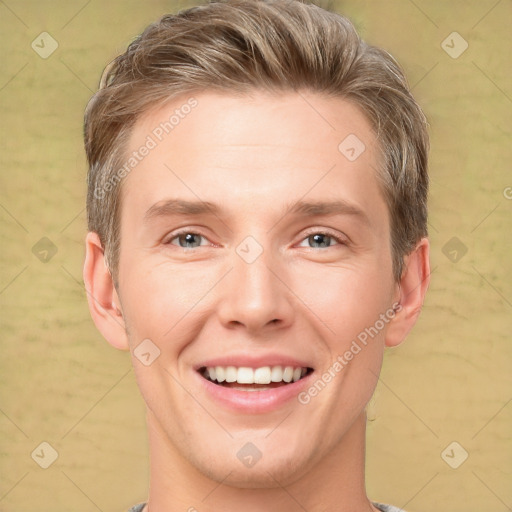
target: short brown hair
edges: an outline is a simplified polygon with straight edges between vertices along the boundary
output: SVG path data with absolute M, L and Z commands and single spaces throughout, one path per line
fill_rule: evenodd
M 108 266 L 116 283 L 120 243 L 121 173 L 117 172 L 123 164 L 126 144 L 134 124 L 149 109 L 178 95 L 209 90 L 243 93 L 253 90 L 286 91 L 306 90 L 351 101 L 358 105 L 373 127 L 382 155 L 382 168 L 377 172 L 390 213 L 393 272 L 396 281 L 401 277 L 404 258 L 427 233 L 428 155 L 429 143 L 425 116 L 412 95 L 400 66 L 386 51 L 369 45 L 361 40 L 351 22 L 342 16 L 301 0 L 221 0 L 165 16 L 149 26 L 104 71 L 98 92 L 93 96 L 86 109 L 84 129 L 85 147 L 89 166 L 87 203 L 88 229 L 99 234 Z

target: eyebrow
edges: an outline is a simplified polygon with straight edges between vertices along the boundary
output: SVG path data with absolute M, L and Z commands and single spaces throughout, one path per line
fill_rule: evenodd
M 316 202 L 300 201 L 294 204 L 286 213 L 289 214 L 307 216 L 340 215 L 351 215 L 361 219 L 365 224 L 370 225 L 370 221 L 367 215 L 364 211 L 354 204 L 343 200 L 337 200 L 333 201 L 320 201 Z
M 211 214 L 218 216 L 220 213 L 220 208 L 214 203 L 203 201 L 190 201 L 175 199 L 169 199 L 154 204 L 147 210 L 144 216 L 144 222 L 148 222 L 155 218 L 176 215 L 181 215 L 185 216 Z
M 287 215 L 304 216 L 350 215 L 360 219 L 365 225 L 370 226 L 370 221 L 367 215 L 364 211 L 354 204 L 343 200 L 336 200 L 334 201 L 299 201 L 286 207 L 283 217 Z M 153 204 L 146 212 L 144 216 L 145 224 L 155 218 L 164 217 L 175 215 L 188 216 L 197 216 L 210 214 L 218 217 L 222 216 L 223 211 L 221 207 L 214 203 L 206 201 L 192 201 L 177 199 L 169 199 Z

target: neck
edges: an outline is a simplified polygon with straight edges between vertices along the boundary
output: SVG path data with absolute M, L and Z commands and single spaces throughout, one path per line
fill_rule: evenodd
M 366 496 L 364 477 L 365 437 L 366 417 L 364 413 L 359 416 L 334 449 L 317 464 L 307 470 L 295 481 L 285 487 L 275 481 L 275 486 L 268 488 L 245 488 L 235 487 L 210 479 L 190 463 L 172 444 L 152 415 L 148 412 L 148 432 L 149 436 L 151 469 L 149 501 L 144 511 L 155 512 L 163 510 L 170 512 L 215 512 L 219 510 L 226 512 L 259 512 L 263 510 L 270 512 L 296 512 L 301 509 L 310 512 L 318 512 L 327 510 L 339 512 L 377 512 Z

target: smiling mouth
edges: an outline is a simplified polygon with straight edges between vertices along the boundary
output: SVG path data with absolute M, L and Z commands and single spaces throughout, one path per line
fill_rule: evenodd
M 202 367 L 197 370 L 205 379 L 219 386 L 246 391 L 262 391 L 291 384 L 300 380 L 313 372 L 313 368 L 305 367 L 281 366 L 268 366 L 256 368 L 228 366 L 218 366 L 214 367 Z

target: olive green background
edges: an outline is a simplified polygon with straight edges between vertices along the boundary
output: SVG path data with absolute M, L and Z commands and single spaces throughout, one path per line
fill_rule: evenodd
M 0 78 L 1 145 L 0 158 L 1 179 L 0 200 L 1 242 L 0 298 L 2 323 L 0 353 L 0 511 L 123 511 L 147 496 L 148 460 L 144 406 L 134 381 L 129 355 L 111 348 L 97 332 L 89 315 L 81 274 L 84 253 L 85 217 L 84 205 L 86 167 L 82 144 L 82 117 L 86 103 L 97 85 L 102 70 L 147 24 L 164 14 L 199 2 L 61 0 L 56 1 L 0 0 L 1 59 Z M 454 1 L 395 0 L 331 2 L 334 8 L 350 17 L 366 40 L 387 49 L 401 62 L 430 122 L 432 135 L 430 216 L 432 280 L 420 322 L 403 345 L 387 352 L 380 382 L 368 410 L 367 486 L 370 498 L 403 507 L 409 512 L 500 512 L 512 509 L 511 376 L 512 279 L 511 248 L 512 193 L 511 146 L 512 91 L 510 78 L 512 1 L 508 0 Z M 56 51 L 44 60 L 30 45 L 45 30 L 59 43 Z M 46 470 L 35 463 L 44 459 L 38 446 L 45 440 L 59 453 L 56 461 Z M 470 46 L 456 59 L 464 41 L 451 33 L 456 31 Z M 192 505 L 200 512 L 205 503 L 200 496 Z M 470 455 L 462 464 L 463 449 Z

